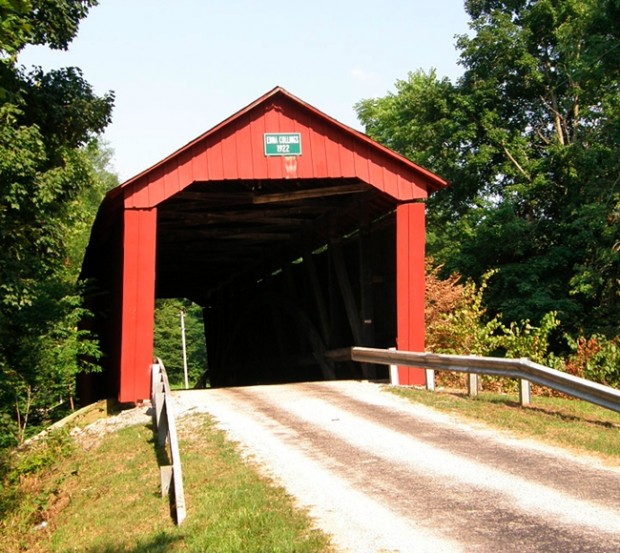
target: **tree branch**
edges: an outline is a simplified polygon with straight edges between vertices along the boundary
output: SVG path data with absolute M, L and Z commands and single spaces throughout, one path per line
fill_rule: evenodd
M 502 144 L 502 148 L 504 152 L 506 155 L 515 166 L 522 175 L 530 182 L 533 181 L 531 177 L 523 168 L 514 157 L 507 148 L 504 144 Z
M 541 95 L 541 99 L 544 105 L 550 109 L 553 115 L 557 138 L 561 145 L 565 145 L 565 137 L 563 125 L 563 119 L 559 109 L 558 99 L 552 86 L 552 79 L 550 67 L 550 63 L 547 59 L 543 65 L 544 72 L 549 85 L 546 87 L 550 97 L 551 104 L 543 97 Z

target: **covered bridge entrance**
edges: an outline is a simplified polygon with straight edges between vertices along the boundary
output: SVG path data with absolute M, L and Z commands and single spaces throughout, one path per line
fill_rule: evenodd
M 95 284 L 88 301 L 105 356 L 103 376 L 84 378 L 79 388 L 83 401 L 116 394 L 122 403 L 149 398 L 155 298 L 186 297 L 203 307 L 211 386 L 218 386 L 319 379 L 374 377 L 373 367 L 337 362 L 325 352 L 342 347 L 361 345 L 421 351 L 424 347 L 424 198 L 446 184 L 443 180 L 328 116 L 278 87 L 149 169 L 107 193 L 95 221 L 81 274 Z M 399 375 L 403 383 L 424 383 L 424 371 L 402 368 Z

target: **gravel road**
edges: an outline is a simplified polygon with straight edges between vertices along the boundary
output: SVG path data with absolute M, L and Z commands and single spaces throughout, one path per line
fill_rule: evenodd
M 174 399 L 180 427 L 183 423 L 182 415 L 208 411 L 247 455 L 251 457 L 307 508 L 319 527 L 332 535 L 334 544 L 343 552 L 367 553 L 386 552 L 416 553 L 463 552 L 540 552 L 551 553 L 620 552 L 620 470 L 606 468 L 592 458 L 579 458 L 560 450 L 512 438 L 481 426 L 471 425 L 384 392 L 378 384 L 348 381 L 175 392 Z

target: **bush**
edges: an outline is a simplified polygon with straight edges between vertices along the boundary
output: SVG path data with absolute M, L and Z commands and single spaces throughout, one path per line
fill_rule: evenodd
M 585 378 L 614 387 L 620 387 L 620 337 L 609 339 L 598 333 L 588 338 L 580 337 L 576 340 L 566 337 L 573 353 L 568 358 L 565 365 L 567 372 Z
M 479 287 L 470 280 L 462 284 L 460 275 L 454 273 L 447 279 L 438 278 L 441 266 L 432 269 L 427 265 L 425 322 L 427 331 L 426 340 L 426 350 L 437 353 L 463 355 L 491 355 L 497 348 L 495 333 L 499 325 L 498 319 L 484 320 L 486 312 L 483 306 L 483 294 L 489 279 L 493 273 L 487 273 Z M 465 387 L 466 374 L 441 371 L 437 373 L 437 385 L 447 387 Z
M 439 353 L 467 355 L 489 355 L 497 349 L 495 334 L 500 324 L 497 316 L 485 322 L 486 311 L 483 305 L 483 295 L 493 271 L 484 275 L 482 283 L 479 287 L 471 281 L 461 284 L 459 274 L 453 274 L 446 280 L 439 279 L 438 274 L 440 266 L 427 274 L 427 305 L 425 313 L 427 332 L 427 350 Z
M 550 312 L 543 316 L 537 327 L 528 320 L 506 324 L 497 316 L 488 319 L 482 298 L 494 271 L 485 274 L 479 287 L 472 280 L 462 283 L 459 275 L 455 274 L 444 280 L 438 277 L 441 267 L 431 268 L 429 264 L 427 275 L 427 304 L 425 313 L 427 332 L 427 350 L 438 353 L 464 355 L 497 356 L 512 358 L 525 357 L 537 363 L 608 385 L 620 387 L 620 338 L 608 339 L 601 335 L 595 335 L 587 339 L 582 337 L 575 340 L 566 336 L 567 341 L 573 353 L 566 360 L 551 351 L 551 337 L 561 325 L 556 312 Z M 505 378 L 486 376 L 482 378 L 482 388 L 506 392 L 516 390 L 516 382 Z M 441 371 L 437 375 L 438 385 L 465 387 L 465 375 Z M 548 393 L 543 389 L 535 388 L 538 393 Z

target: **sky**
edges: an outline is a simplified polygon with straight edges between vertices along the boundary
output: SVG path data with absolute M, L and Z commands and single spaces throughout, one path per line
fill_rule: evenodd
M 468 32 L 463 0 L 133 0 L 102 0 L 81 23 L 78 35 L 66 52 L 51 51 L 45 47 L 28 47 L 18 58 L 24 66 L 38 65 L 47 70 L 59 67 L 78 66 L 98 95 L 113 90 L 116 96 L 113 120 L 103 137 L 114 152 L 113 169 L 123 182 L 161 160 L 278 85 L 294 95 L 345 124 L 362 131 L 353 106 L 362 99 L 383 96 L 394 89 L 395 81 L 407 79 L 409 71 L 436 69 L 438 76 L 454 79 L 461 74 L 454 36 Z

